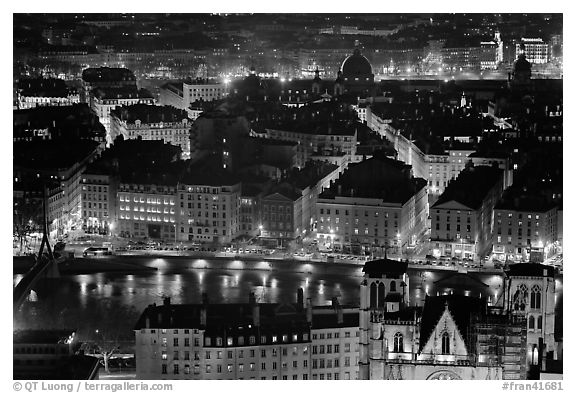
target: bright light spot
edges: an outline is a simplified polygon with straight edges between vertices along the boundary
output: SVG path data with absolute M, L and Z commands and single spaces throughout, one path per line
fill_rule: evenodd
M 283 84 L 286 80 L 285 78 L 281 78 L 280 80 Z

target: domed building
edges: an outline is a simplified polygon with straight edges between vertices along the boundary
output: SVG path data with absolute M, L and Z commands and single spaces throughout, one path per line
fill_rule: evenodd
M 362 92 L 371 90 L 374 85 L 374 76 L 371 65 L 367 58 L 361 54 L 359 49 L 356 48 L 353 54 L 345 59 L 341 67 L 341 74 L 346 90 L 350 92 Z

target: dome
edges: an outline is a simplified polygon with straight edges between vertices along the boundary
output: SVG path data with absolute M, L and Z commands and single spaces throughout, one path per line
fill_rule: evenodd
M 360 54 L 359 50 L 355 48 L 354 54 L 346 58 L 343 63 L 341 68 L 343 75 L 347 76 L 372 75 L 372 68 L 370 63 L 367 58 Z

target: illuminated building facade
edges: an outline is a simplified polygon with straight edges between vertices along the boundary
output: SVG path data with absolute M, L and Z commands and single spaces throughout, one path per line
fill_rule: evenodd
M 115 206 L 116 198 L 116 189 L 113 177 L 107 174 L 87 168 L 82 177 L 82 228 L 86 231 L 90 233 L 109 234 L 114 227 L 114 223 L 116 220 L 116 210 Z
M 171 304 L 167 297 L 161 306 L 151 305 L 145 309 L 135 327 L 137 366 L 136 373 L 138 379 L 281 380 L 345 380 L 358 379 L 358 345 L 359 341 L 358 308 L 338 305 L 333 299 L 334 306 L 313 307 L 309 298 L 305 304 L 301 293 L 297 303 L 258 303 L 252 293 L 249 303 L 231 304 L 210 304 L 205 296 L 202 304 Z
M 528 263 L 524 264 L 512 264 L 506 272 L 506 289 L 504 293 L 504 307 L 511 314 L 525 319 L 525 325 L 527 329 L 526 350 L 526 364 L 544 370 L 548 368 L 546 364 L 547 360 L 559 360 L 558 344 L 555 337 L 556 282 L 554 267 L 535 263 Z
M 111 120 L 110 115 L 113 110 L 119 107 L 137 104 L 143 104 L 152 105 L 156 102 L 149 92 L 143 89 L 138 90 L 135 88 L 128 87 L 126 88 L 98 88 L 92 91 L 92 103 L 91 107 L 98 117 L 103 126 L 105 127 L 107 135 L 106 139 L 107 145 L 113 143 L 111 131 Z
M 81 102 L 87 103 L 91 106 L 91 94 L 94 89 L 99 87 L 104 88 L 112 88 L 131 87 L 136 88 L 136 78 L 131 70 L 124 68 L 96 67 L 98 68 L 87 68 L 82 73 L 82 87 Z M 83 62 L 78 62 L 78 64 L 83 64 Z
M 443 193 L 430 209 L 431 223 L 431 234 L 430 245 L 433 255 L 437 257 L 441 256 L 473 259 L 482 258 L 491 252 L 492 246 L 492 233 L 494 208 L 504 190 L 502 171 L 496 167 L 480 166 L 473 166 L 462 171 L 455 180 L 450 183 Z M 472 188 L 475 192 L 471 193 Z
M 183 241 L 194 241 L 202 243 L 228 243 L 238 235 L 239 227 L 239 215 L 241 186 L 239 182 L 226 175 L 220 176 L 214 173 L 206 173 L 203 177 L 199 177 L 190 175 L 181 180 L 177 188 L 177 200 L 179 204 L 177 210 L 179 214 L 177 218 L 179 231 L 177 239 Z M 208 175 L 213 179 L 207 179 Z
M 558 207 L 541 198 L 536 198 L 519 195 L 509 197 L 505 195 L 504 199 L 495 206 L 494 214 L 493 254 L 501 261 L 529 262 L 542 262 L 554 254 L 557 248 L 558 234 Z
M 66 106 L 78 103 L 80 102 L 80 96 L 76 90 L 67 87 L 64 80 L 49 78 L 38 78 L 36 79 L 22 79 L 18 81 L 17 109 L 25 109 L 34 108 L 38 106 Z
M 366 248 L 373 247 L 377 249 L 392 247 L 399 251 L 403 246 L 415 244 L 426 227 L 427 208 L 426 191 L 426 183 L 424 179 L 411 177 L 411 167 L 401 162 L 380 156 L 375 156 L 369 159 L 349 165 L 347 170 L 325 191 L 319 195 L 317 204 L 318 218 L 316 225 L 316 232 L 320 244 L 326 247 L 340 249 L 345 246 L 362 246 Z
M 523 38 L 516 45 L 516 59 L 521 55 L 519 54 L 524 54 L 526 59 L 529 63 L 536 64 L 543 64 L 548 63 L 549 59 L 549 48 L 548 43 L 544 42 L 541 38 Z
M 452 295 L 432 297 L 427 296 L 423 307 L 409 307 L 407 263 L 391 260 L 375 260 L 366 263 L 363 270 L 364 274 L 360 294 L 360 379 L 395 380 L 470 380 L 503 379 L 526 379 L 525 356 L 522 344 L 526 339 L 525 318 L 505 314 L 501 308 L 487 308 L 485 299 L 459 295 Z
M 138 379 L 150 379 L 273 380 L 310 380 L 310 358 L 311 346 L 310 325 L 307 314 L 301 307 L 290 304 L 271 304 L 257 303 L 252 295 L 248 304 L 209 304 L 205 298 L 204 304 L 172 305 L 167 298 L 161 306 L 151 305 L 144 311 L 135 328 L 137 365 L 136 374 Z
M 118 200 L 117 204 L 118 230 L 120 236 L 136 238 L 148 238 L 175 242 L 176 238 L 177 209 L 176 204 L 176 185 L 162 184 L 161 178 L 146 182 L 130 183 L 123 181 L 118 185 Z
M 178 146 L 182 149 L 182 158 L 187 159 L 190 155 L 190 132 L 191 124 L 185 111 L 169 106 L 160 106 L 141 104 L 135 104 L 133 105 L 120 107 L 112 111 L 110 115 L 111 120 L 110 133 L 110 137 L 113 141 L 121 134 L 125 139 L 162 140 L 173 145 Z
M 359 309 L 355 307 L 349 307 L 340 305 L 335 297 L 330 306 L 317 306 L 312 308 L 312 322 L 311 333 L 312 339 L 311 362 L 311 380 L 357 380 L 359 376 Z

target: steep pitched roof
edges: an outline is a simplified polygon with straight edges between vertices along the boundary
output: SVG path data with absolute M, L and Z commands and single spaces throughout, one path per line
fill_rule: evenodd
M 449 295 L 447 296 L 426 297 L 421 319 L 420 332 L 420 341 L 419 352 L 421 352 L 427 343 L 441 318 L 447 308 L 453 318 L 458 330 L 464 341 L 468 353 L 473 353 L 475 350 L 471 341 L 471 329 L 472 320 L 475 314 L 480 314 L 486 307 L 486 303 L 485 299 L 458 295 Z

